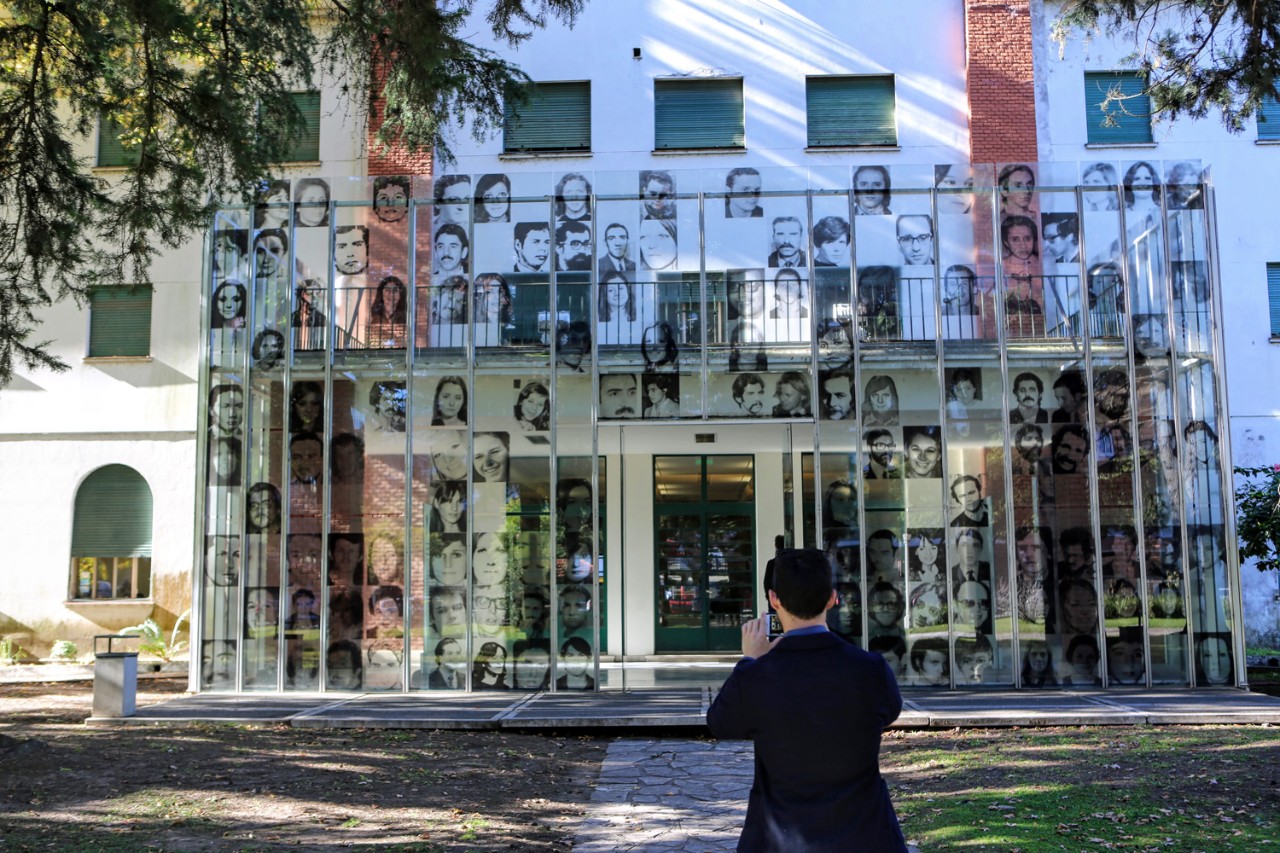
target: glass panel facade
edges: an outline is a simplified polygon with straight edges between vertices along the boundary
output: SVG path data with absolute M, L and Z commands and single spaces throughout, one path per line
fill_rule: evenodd
M 518 689 L 587 690 L 609 687 L 608 652 L 645 653 L 659 581 L 674 595 L 667 616 L 727 630 L 758 602 L 745 567 L 764 554 L 757 530 L 827 551 L 840 603 L 828 615 L 833 631 L 890 659 L 903 685 L 925 688 L 1229 684 L 1238 640 L 1227 487 L 1211 219 L 1200 163 L 1127 163 L 871 166 L 805 171 L 776 168 L 327 179 L 323 212 L 283 181 L 268 185 L 256 205 L 223 208 L 210 235 L 201 501 L 204 562 L 197 587 L 202 686 L 211 690 L 358 691 Z M 759 458 L 668 449 L 630 469 L 602 436 L 621 427 L 658 448 L 669 424 L 698 423 L 725 436 L 743 435 L 771 420 L 796 452 L 797 490 L 787 455 L 781 502 L 732 491 L 743 478 L 678 477 L 679 460 L 741 459 L 742 471 L 764 471 Z M 701 554 L 698 584 L 677 579 L 684 550 Z M 661 489 L 631 490 L 625 480 L 642 469 Z

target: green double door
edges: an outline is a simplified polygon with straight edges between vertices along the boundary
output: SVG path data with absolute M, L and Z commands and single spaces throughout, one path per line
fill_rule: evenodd
M 657 652 L 702 652 L 739 650 L 741 644 L 740 623 L 754 614 L 754 593 L 756 588 L 754 457 L 749 455 L 662 456 L 654 456 L 655 563 L 656 645 Z

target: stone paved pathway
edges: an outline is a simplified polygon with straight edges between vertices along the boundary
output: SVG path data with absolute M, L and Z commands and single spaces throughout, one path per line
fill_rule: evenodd
M 753 776 L 753 748 L 751 742 L 721 741 L 618 739 L 610 744 L 585 818 L 574 840 L 573 853 L 612 853 L 616 851 L 680 851 L 684 853 L 709 853 L 734 850 L 746 811 L 746 802 Z

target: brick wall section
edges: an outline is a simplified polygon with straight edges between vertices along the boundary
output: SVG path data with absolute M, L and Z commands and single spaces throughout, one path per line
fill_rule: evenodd
M 1030 0 L 965 0 L 968 97 L 970 112 L 970 160 L 976 163 L 1032 162 L 1037 161 L 1037 144 Z
M 432 172 L 432 152 L 428 151 L 412 152 L 399 146 L 385 147 L 378 145 L 375 139 L 385 117 L 385 100 L 379 97 L 371 101 L 366 132 L 366 146 L 368 153 L 368 175 L 412 175 L 429 176 Z M 377 89 L 381 92 L 381 84 Z

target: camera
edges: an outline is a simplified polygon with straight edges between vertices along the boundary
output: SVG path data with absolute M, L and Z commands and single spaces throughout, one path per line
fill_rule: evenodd
M 768 612 L 768 624 L 767 635 L 770 640 L 776 639 L 784 633 L 778 613 Z

